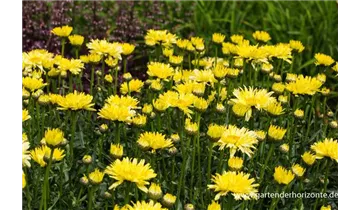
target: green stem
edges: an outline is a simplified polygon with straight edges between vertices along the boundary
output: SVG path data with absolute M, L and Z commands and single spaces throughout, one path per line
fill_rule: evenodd
M 120 144 L 120 122 L 115 122 L 116 126 L 116 135 L 115 142 L 116 144 Z
M 69 80 L 69 91 L 72 92 L 73 92 L 73 76 L 71 72 L 70 71 Z
M 123 65 L 124 74 L 127 73 L 127 58 L 125 57 L 124 56 Z
M 47 196 L 48 192 L 47 192 L 49 180 L 49 175 L 52 162 L 53 155 L 54 151 L 54 149 L 51 149 L 50 156 L 48 162 L 48 164 L 46 168 L 44 180 L 43 189 L 42 199 L 44 208 L 44 210 L 47 210 Z M 40 208 L 41 210 L 41 207 Z
M 76 121 L 77 121 L 76 118 L 76 113 L 77 115 L 76 111 L 71 111 L 71 132 L 70 149 L 70 164 L 74 163 L 73 162 L 74 154 L 73 155 L 75 137 Z
M 88 208 L 86 209 L 91 210 L 92 210 L 93 198 L 93 187 L 91 186 L 89 187 L 88 196 Z
M 270 158 L 273 154 L 275 146 L 275 143 L 271 143 L 270 149 L 267 156 L 264 164 L 261 171 L 260 176 L 260 182 L 258 183 L 261 183 L 263 179 L 266 167 L 267 167 L 268 162 Z
M 92 65 L 91 74 L 90 88 L 90 92 L 91 96 L 93 93 L 94 79 L 94 71 L 95 67 L 96 66 Z
M 65 45 L 66 39 L 64 38 L 62 38 L 61 43 L 61 53 L 62 57 L 64 57 Z

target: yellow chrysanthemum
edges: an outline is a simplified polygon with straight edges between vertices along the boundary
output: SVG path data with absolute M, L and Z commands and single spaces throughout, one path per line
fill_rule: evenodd
M 48 128 L 50 129 L 46 130 L 44 138 L 43 137 L 42 141 L 45 141 L 47 145 L 55 147 L 59 145 L 65 140 L 64 137 L 64 133 L 58 128 L 52 129 Z
M 191 122 L 191 121 L 188 117 L 185 121 L 185 129 L 189 134 L 193 134 L 197 133 L 198 129 L 199 129 L 199 125 L 195 122 Z
M 323 83 L 320 81 L 318 79 L 307 76 L 299 75 L 294 82 L 287 83 L 285 88 L 295 95 L 300 94 L 314 95 L 319 89 L 322 85 Z
M 221 210 L 221 207 L 219 203 L 213 200 L 211 204 L 208 205 L 207 210 Z
M 112 103 L 107 103 L 102 107 L 98 113 L 99 117 L 113 121 L 127 122 L 131 122 L 131 119 L 134 115 L 135 117 L 136 112 L 129 107 L 128 106 L 120 105 L 120 106 L 116 104 Z
M 302 177 L 306 170 L 307 169 L 305 169 L 298 164 L 293 164 L 292 168 L 292 172 L 298 177 Z
M 84 41 L 84 37 L 80 35 L 72 35 L 68 37 L 69 40 L 72 45 L 76 46 L 80 46 L 82 45 Z
M 255 31 L 252 35 L 254 39 L 265 42 L 269 42 L 267 41 L 271 40 L 271 38 L 268 32 L 262 31 Z
M 57 27 L 53 28 L 51 32 L 56 35 L 60 37 L 68 37 L 71 33 L 73 29 L 71 26 L 65 25 L 66 26 Z
M 138 115 L 132 118 L 132 123 L 137 126 L 143 126 L 147 123 L 147 119 L 146 115 L 144 115 L 138 114 Z
M 136 201 L 138 202 L 131 204 L 133 205 L 127 205 L 120 209 L 123 210 L 167 210 L 167 208 L 162 208 L 162 205 L 159 203 L 155 202 L 152 200 L 148 201 L 150 202 L 142 201 Z
M 214 73 L 210 70 L 199 70 L 195 69 L 190 77 L 191 80 L 198 82 L 210 83 L 212 85 L 218 81 L 215 78 Z
M 30 152 L 31 156 L 32 159 L 36 162 L 42 167 L 45 167 L 47 163 L 44 161 L 44 157 L 50 158 L 51 149 L 48 147 L 43 145 L 34 149 Z M 65 156 L 64 152 L 66 152 L 62 149 L 56 148 L 54 151 L 52 160 L 55 161 L 61 161 Z
M 176 44 L 179 48 L 184 49 L 186 49 L 189 44 L 191 45 L 191 44 L 190 40 L 186 39 L 178 39 L 176 42 Z
M 276 182 L 280 183 L 278 184 L 283 184 L 288 185 L 295 177 L 295 175 L 289 170 L 288 170 L 281 166 L 277 166 L 275 169 L 274 175 L 273 175 Z
M 214 33 L 212 36 L 212 41 L 216 43 L 222 43 L 225 39 L 225 35 L 224 35 L 220 33 Z
M 27 109 L 23 109 L 22 112 L 22 122 L 24 122 L 31 118 L 31 115 L 30 117 L 29 113 Z
M 221 65 L 216 65 L 216 66 L 213 71 L 214 76 L 218 79 L 222 79 L 222 78 L 226 77 L 226 76 L 228 72 L 228 68 Z
M 40 78 L 38 79 L 31 77 L 23 77 L 22 79 L 22 83 L 23 87 L 32 92 L 33 92 L 37 90 L 42 88 L 48 84 L 42 82 L 44 81 Z
M 157 44 L 164 45 L 162 46 L 168 47 L 175 43 L 176 43 L 177 36 L 171 33 L 166 30 L 155 30 L 151 29 L 147 31 L 147 33 L 144 38 L 145 40 L 145 44 L 149 46 L 153 46 Z
M 224 132 L 218 142 L 220 146 L 220 150 L 223 150 L 226 146 L 226 148 L 230 148 L 230 157 L 234 156 L 236 151 L 240 150 L 241 152 L 247 154 L 250 158 L 253 153 L 252 149 L 255 149 L 255 146 L 258 142 L 255 132 L 251 131 L 244 127 L 240 129 L 233 125 L 229 125 L 227 129 Z
M 255 184 L 255 178 L 249 178 L 251 174 L 247 174 L 242 172 L 236 173 L 238 172 L 225 172 L 222 174 L 217 174 L 213 176 L 212 180 L 215 184 L 208 185 L 208 188 L 213 190 L 219 193 L 215 196 L 215 200 L 219 200 L 220 197 L 226 195 L 230 192 L 234 196 L 235 200 L 243 200 L 258 199 L 257 192 L 258 192 L 257 188 L 260 184 Z
M 169 62 L 173 64 L 178 65 L 182 63 L 183 61 L 183 56 L 179 56 L 171 55 L 169 57 Z
M 50 69 L 53 65 L 53 54 L 48 52 L 47 50 L 41 49 L 37 49 L 27 52 L 23 52 L 22 57 L 22 65 L 23 71 L 29 73 L 36 69 L 40 69 L 40 71 L 44 71 L 44 67 L 46 69 Z
M 243 164 L 243 159 L 239 157 L 231 157 L 230 159 L 229 157 L 228 164 L 228 165 L 232 171 L 238 171 L 242 168 Z
M 160 185 L 155 183 L 151 183 L 151 184 L 148 190 L 148 194 L 151 199 L 156 200 L 157 200 L 162 197 L 163 193 L 162 192 L 161 186 Z
M 316 159 L 316 155 L 314 155 L 311 153 L 307 151 L 308 152 L 306 152 L 301 156 L 303 161 L 308 165 L 311 165 L 309 166 L 313 165 Z
M 194 46 L 196 50 L 201 51 L 203 51 L 205 48 L 204 39 L 200 37 L 191 37 L 190 42 L 191 40 L 192 45 Z
M 24 132 L 22 135 L 23 136 L 22 141 L 22 165 L 26 167 L 30 167 L 31 166 L 30 161 L 31 158 L 29 150 L 30 146 L 30 143 L 28 141 L 27 136 Z
M 281 103 L 275 100 L 269 100 L 271 101 L 264 109 L 272 115 L 277 116 L 283 114 L 284 112 L 283 108 Z
M 109 104 L 111 104 L 119 106 L 125 106 L 131 108 L 129 109 L 134 109 L 138 108 L 137 106 L 139 102 L 137 99 L 130 96 L 125 96 L 111 95 L 106 99 L 106 103 Z
M 96 184 L 100 184 L 102 181 L 104 176 L 104 172 L 102 172 L 97 168 L 92 172 L 90 173 L 88 177 L 91 184 L 96 185 Z
M 301 41 L 294 40 L 290 40 L 289 43 L 291 48 L 298 51 L 299 53 L 303 51 L 305 48 L 301 42 Z
M 161 63 L 157 62 L 152 62 L 146 67 L 148 67 L 147 74 L 152 77 L 156 77 L 160 79 L 166 79 L 174 75 L 174 69 L 168 64 Z
M 82 109 L 90 111 L 95 111 L 94 107 L 93 109 L 92 107 L 96 104 L 92 103 L 93 96 L 80 92 L 74 91 L 74 93 L 70 93 L 68 94 L 64 97 L 59 98 L 58 103 L 59 106 L 61 106 L 57 108 L 60 110 L 80 110 Z
M 301 109 L 296 109 L 294 112 L 294 116 L 299 119 L 302 119 L 304 116 L 304 111 Z
M 116 59 L 122 60 L 121 59 L 121 54 L 123 51 L 122 46 L 117 43 L 111 43 L 105 40 L 101 40 L 95 39 L 96 40 L 92 40 L 88 43 L 85 45 L 90 49 L 90 53 L 93 54 L 97 54 L 101 56 L 101 57 L 110 56 Z
M 194 96 L 193 105 L 197 111 L 202 112 L 206 111 L 206 108 L 207 110 L 209 104 L 208 103 L 204 98 L 199 97 L 195 97 Z
M 118 158 L 122 157 L 123 153 L 123 146 L 120 144 L 111 144 L 110 147 L 110 153 L 113 157 Z
M 336 64 L 332 67 L 332 71 L 333 70 L 336 72 L 338 72 L 338 62 L 336 62 Z
M 162 201 L 162 202 L 166 207 L 171 208 L 174 204 L 176 201 L 177 197 L 171 194 L 167 193 L 163 196 Z
M 24 171 L 22 171 L 22 188 L 24 189 L 26 186 L 26 177 Z
M 138 93 L 140 92 L 142 87 L 144 86 L 144 82 L 142 82 L 142 81 L 138 79 L 134 79 L 134 80 L 129 81 L 129 83 L 126 82 L 121 85 L 120 90 L 122 94 L 126 94 L 129 93 L 129 88 L 130 90 L 130 92 L 138 92 Z
M 135 48 L 135 45 L 128 43 L 121 43 L 120 46 L 121 46 L 123 51 L 122 54 L 124 55 L 128 55 L 132 54 Z
M 315 65 L 320 65 L 329 66 L 335 62 L 333 58 L 331 56 L 324 54 L 320 53 L 316 53 L 314 57 L 315 57 L 316 61 L 315 60 Z
M 329 138 L 326 138 L 322 141 L 320 141 L 315 143 L 311 146 L 311 150 L 312 150 L 316 153 L 316 157 L 317 159 L 321 159 L 324 157 L 328 157 L 336 161 L 338 161 L 338 144 L 337 140 L 333 140 L 332 138 L 328 139 Z
M 157 176 L 153 169 L 152 170 L 150 164 L 145 164 L 145 160 L 139 160 L 135 158 L 131 160 L 127 157 L 122 160 L 117 159 L 110 165 L 106 167 L 105 173 L 109 175 L 109 176 L 117 181 L 108 188 L 113 189 L 125 181 L 129 181 L 135 183 L 140 190 L 146 192 L 149 190 L 145 187 L 150 183 L 147 181 Z
M 269 130 L 268 128 L 268 133 L 269 137 L 273 140 L 279 141 L 282 140 L 286 132 L 286 129 L 282 128 L 278 126 L 270 125 Z
M 148 103 L 144 104 L 142 109 L 142 113 L 149 114 L 153 111 L 153 106 L 150 104 L 146 104 Z
M 320 210 L 331 210 L 331 205 L 323 206 L 325 205 L 321 206 Z
M 216 140 L 220 139 L 220 138 L 226 129 L 226 127 L 221 125 L 214 124 L 210 124 L 212 125 L 209 125 L 208 129 L 207 134 L 211 139 Z
M 165 135 L 162 134 L 157 132 L 144 132 L 146 133 L 142 133 L 137 141 L 138 144 L 143 148 L 150 148 L 154 152 L 159 149 L 169 148 L 169 147 L 173 146 L 173 145 L 172 141 L 165 138 Z
M 106 82 L 107 80 L 108 83 L 112 83 L 113 82 L 113 78 L 112 75 L 108 74 L 106 74 L 104 78 Z

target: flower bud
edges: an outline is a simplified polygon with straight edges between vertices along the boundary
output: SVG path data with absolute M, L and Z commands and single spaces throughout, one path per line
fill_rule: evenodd
M 124 80 L 126 81 L 130 81 L 132 79 L 132 75 L 129 73 L 125 73 L 123 76 Z
M 172 147 L 168 149 L 168 151 L 170 155 L 174 155 L 177 154 L 178 150 L 176 147 Z
M 92 162 L 92 157 L 89 155 L 85 155 L 84 157 L 83 155 L 82 162 L 85 164 L 91 164 Z
M 106 124 L 102 124 L 102 126 L 101 124 L 99 128 L 100 130 L 100 131 L 104 133 L 105 132 L 108 130 L 108 125 Z
M 86 184 L 87 186 L 89 182 L 88 178 L 84 175 L 81 179 L 80 177 L 80 183 L 86 186 Z
M 194 210 L 195 209 L 193 205 L 191 204 L 186 204 L 184 208 L 186 210 Z
M 163 194 L 161 189 L 160 185 L 153 183 L 152 182 L 148 190 L 148 194 L 151 199 L 156 201 L 157 200 L 161 198 Z
M 337 121 L 333 120 L 335 121 L 332 121 L 329 123 L 330 127 L 335 129 L 336 127 L 337 129 L 338 125 Z
M 170 137 L 173 142 L 176 143 L 180 141 L 180 137 L 176 132 L 174 135 L 173 133 Z
M 286 153 L 288 153 L 289 149 L 289 145 L 287 144 L 281 144 L 283 145 L 279 145 L 281 146 L 279 147 L 281 152 Z
M 165 207 L 170 208 L 173 206 L 176 201 L 176 196 L 173 195 L 168 193 L 164 195 L 162 199 L 162 203 Z

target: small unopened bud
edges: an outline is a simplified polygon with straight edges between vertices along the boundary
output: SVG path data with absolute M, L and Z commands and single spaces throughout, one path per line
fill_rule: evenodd
M 186 204 L 184 209 L 187 210 L 194 210 L 195 209 L 193 205 L 191 204 Z
M 225 111 L 225 108 L 223 104 L 219 103 L 216 105 L 216 108 L 217 112 L 222 113 L 226 112 Z
M 280 145 L 280 151 L 284 153 L 288 153 L 289 149 L 289 145 L 287 144 L 284 144 Z
M 149 186 L 148 193 L 149 197 L 153 200 L 157 200 L 161 198 L 163 194 L 161 189 L 160 185 L 153 183 L 151 183 L 150 188 Z
M 125 73 L 123 76 L 124 80 L 126 81 L 130 81 L 132 79 L 132 75 L 129 73 Z
M 108 128 L 107 124 L 102 124 L 102 126 L 101 124 L 99 128 L 101 132 L 104 132 L 108 130 Z
M 106 191 L 106 192 L 103 193 L 103 197 L 107 199 L 113 198 L 112 197 L 111 193 L 110 193 Z
M 180 136 L 176 133 L 177 134 L 172 134 L 170 137 L 173 142 L 176 143 L 180 141 Z
M 337 121 L 333 120 L 335 121 L 332 121 L 329 123 L 330 127 L 335 129 L 336 127 L 337 129 L 338 125 Z
M 82 162 L 85 164 L 91 164 L 92 162 L 92 157 L 90 155 L 86 155 L 82 158 Z
M 334 115 L 334 113 L 332 111 L 328 111 L 330 112 L 327 112 L 327 116 L 329 117 L 333 117 Z
M 176 147 L 172 147 L 168 149 L 168 151 L 170 155 L 174 155 L 177 154 L 178 150 Z
M 86 176 L 82 176 L 84 177 L 80 178 L 80 183 L 86 186 L 87 184 L 88 186 L 89 181 L 87 177 Z

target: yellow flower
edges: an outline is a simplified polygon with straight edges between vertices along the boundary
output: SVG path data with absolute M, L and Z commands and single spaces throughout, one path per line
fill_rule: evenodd
M 144 86 L 144 82 L 140 81 L 142 80 L 136 79 L 132 79 L 134 80 L 129 81 L 129 83 L 123 83 L 120 88 L 120 90 L 122 94 L 128 94 L 129 92 L 129 88 L 130 90 L 130 92 L 139 92 L 137 93 L 141 92 L 142 87 Z
M 219 174 L 213 175 L 212 180 L 215 184 L 208 185 L 208 188 L 213 190 L 219 193 L 215 196 L 215 200 L 219 200 L 220 196 L 226 196 L 230 192 L 234 196 L 235 200 L 243 200 L 258 199 L 257 193 L 258 193 L 257 186 L 258 188 L 259 184 L 255 184 L 255 178 L 249 178 L 251 174 L 247 174 L 242 172 L 236 173 L 238 172 L 226 172 L 226 170 L 223 174 Z
M 102 172 L 97 168 L 92 172 L 90 173 L 88 177 L 89 177 L 89 180 L 91 184 L 96 185 L 101 183 L 103 179 L 104 175 L 104 172 Z
M 82 45 L 84 41 L 84 37 L 80 35 L 72 35 L 68 37 L 69 40 L 71 44 L 76 46 L 80 46 Z
M 68 37 L 71 33 L 73 29 L 71 26 L 65 25 L 66 26 L 57 27 L 53 28 L 51 32 L 56 35 L 60 37 Z
M 321 159 L 324 157 L 328 157 L 334 160 L 338 161 L 338 144 L 337 140 L 333 140 L 332 138 L 328 139 L 329 138 L 326 138 L 322 141 L 320 141 L 315 143 L 311 146 L 311 150 L 312 150 L 316 153 L 316 157 L 317 159 Z
M 262 72 L 267 73 L 268 73 L 273 69 L 273 65 L 269 63 L 262 63 L 261 68 Z
M 137 201 L 137 202 L 130 205 L 129 204 L 123 207 L 121 210 L 167 210 L 167 208 L 162 208 L 162 205 L 159 203 L 155 202 L 152 200 L 148 201 L 150 202 L 142 201 Z
M 237 103 L 238 104 L 234 104 L 232 107 L 232 110 L 236 116 L 240 117 L 244 117 L 245 115 L 249 113 L 251 114 L 251 107 L 245 106 L 241 104 Z
M 316 159 L 316 156 L 310 153 L 311 152 L 306 152 L 301 156 L 302 158 L 302 159 L 306 164 L 311 166 L 312 165 L 313 165 Z
M 212 36 L 212 41 L 216 43 L 222 43 L 225 39 L 225 35 L 224 35 L 220 33 L 214 33 Z
M 165 111 L 169 106 L 168 102 L 167 104 L 166 101 L 159 99 L 156 100 L 153 100 L 153 107 L 157 110 L 155 111 L 161 112 Z
M 194 123 L 192 122 L 191 121 L 188 117 L 185 121 L 185 129 L 189 134 L 193 134 L 197 133 L 197 132 L 199 128 L 197 123 L 195 121 Z
M 132 123 L 137 126 L 144 126 L 146 124 L 147 120 L 147 119 L 146 115 L 144 115 L 138 114 L 136 117 L 132 118 Z
M 151 183 L 151 184 L 148 190 L 148 194 L 151 199 L 156 200 L 160 199 L 162 196 L 163 195 L 162 192 L 160 185 L 155 183 Z
M 302 177 L 306 169 L 305 169 L 298 164 L 293 164 L 292 168 L 292 172 L 298 177 Z
M 29 113 L 27 109 L 23 109 L 22 112 L 22 122 L 24 122 L 31 118 L 31 115 L 30 117 Z
M 178 65 L 182 63 L 183 61 L 183 56 L 178 56 L 170 55 L 169 58 L 169 62 L 173 64 Z
M 236 35 L 232 35 L 230 38 L 232 42 L 237 44 L 238 45 L 249 45 L 250 41 L 249 43 L 249 40 L 243 39 L 245 38 L 241 35 L 240 35 L 234 34 Z
M 22 188 L 25 188 L 26 186 L 26 177 L 24 172 L 22 170 Z
M 115 68 L 118 64 L 119 60 L 117 58 L 109 57 L 105 59 L 105 63 L 111 68 Z
M 336 62 L 336 64 L 332 67 L 332 71 L 333 70 L 337 72 L 338 72 L 338 62 Z
M 335 62 L 333 58 L 332 57 L 325 54 L 320 53 L 316 53 L 315 56 L 316 62 L 315 60 L 315 65 L 320 65 L 329 66 Z
M 298 51 L 299 53 L 303 51 L 305 48 L 301 42 L 301 41 L 294 40 L 290 40 L 289 43 L 291 48 Z
M 38 147 L 33 150 L 30 152 L 31 156 L 32 159 L 36 162 L 42 167 L 46 166 L 46 162 L 44 161 L 44 157 L 49 158 L 50 158 L 51 149 L 48 147 L 43 145 L 43 146 Z M 65 157 L 64 150 L 56 148 L 54 151 L 52 160 L 55 161 L 60 161 Z
M 182 49 L 186 49 L 188 45 L 192 45 L 191 44 L 190 40 L 186 39 L 178 39 L 176 42 L 176 44 L 178 47 Z
M 221 125 L 214 124 L 210 124 L 212 125 L 209 125 L 208 129 L 207 134 L 212 140 L 217 141 L 222 135 L 226 129 L 226 127 Z
M 228 68 L 225 67 L 221 65 L 216 65 L 216 66 L 213 71 L 214 76 L 218 79 L 222 79 L 223 78 L 227 75 L 228 71 Z
M 284 112 L 283 108 L 280 102 L 278 102 L 275 100 L 269 100 L 271 101 L 264 109 L 271 114 L 275 116 L 277 116 L 283 114 Z
M 304 111 L 300 109 L 296 109 L 294 112 L 295 117 L 300 118 L 298 119 L 302 119 L 304 116 Z
M 252 35 L 254 39 L 265 42 L 269 42 L 267 41 L 271 40 L 271 38 L 269 34 L 270 33 L 268 33 L 264 31 L 255 31 Z
M 157 176 L 153 169 L 151 169 L 150 164 L 145 164 L 145 160 L 139 160 L 135 158 L 131 160 L 127 157 L 120 161 L 119 159 L 115 160 L 112 164 L 106 167 L 105 173 L 109 175 L 109 176 L 117 181 L 108 188 L 113 189 L 125 181 L 129 181 L 135 183 L 140 190 L 146 192 L 149 190 L 145 187 L 150 183 L 147 181 Z
M 206 110 L 208 106 L 208 102 L 203 98 L 199 97 L 195 97 L 193 101 L 193 104 L 197 111 L 202 112 L 206 111 Z
M 295 82 L 291 82 L 286 84 L 286 89 L 288 90 L 295 95 L 300 94 L 314 95 L 319 89 L 322 85 L 322 82 L 315 78 L 314 78 L 307 76 L 299 75 L 296 80 Z
M 213 200 L 211 204 L 208 205 L 207 210 L 221 210 L 221 208 L 220 204 Z
M 166 207 L 171 208 L 174 204 L 176 201 L 176 199 L 177 197 L 171 194 L 168 193 L 164 195 L 162 199 L 162 202 Z
M 284 95 L 280 95 L 278 98 L 278 101 L 282 103 L 282 104 L 286 104 L 288 101 L 288 97 Z
M 118 95 L 112 95 L 106 99 L 106 103 L 108 104 L 112 104 L 118 106 L 125 106 L 131 109 L 134 109 L 138 108 L 137 105 L 139 103 L 137 99 L 130 96 L 123 96 L 119 97 Z
M 196 50 L 201 51 L 203 51 L 205 48 L 205 46 L 203 38 L 197 37 L 191 37 L 190 42 L 191 40 L 192 45 L 194 46 Z
M 168 64 L 161 63 L 157 62 L 152 62 L 146 67 L 148 67 L 147 74 L 152 77 L 156 77 L 160 79 L 165 79 L 165 80 L 170 77 L 174 75 L 174 69 Z
M 243 164 L 243 159 L 239 157 L 234 157 L 236 156 L 229 158 L 228 163 L 228 165 L 232 171 L 238 171 L 242 168 Z
M 261 141 L 265 140 L 267 133 L 265 131 L 261 130 L 256 130 L 254 131 L 258 140 Z
M 320 210 L 331 210 L 331 205 L 326 205 L 328 206 L 321 206 Z
M 36 91 L 37 90 L 42 88 L 47 85 L 47 83 L 43 83 L 43 80 L 41 78 L 37 79 L 32 77 L 23 77 L 22 79 L 22 83 L 23 87 L 24 87 L 28 90 L 32 92 Z
M 165 135 L 162 134 L 157 132 L 144 132 L 146 133 L 142 133 L 137 141 L 138 144 L 143 148 L 148 148 L 152 149 L 152 152 L 154 152 L 159 149 L 169 148 L 169 147 L 173 146 L 173 144 L 171 140 L 169 140 L 165 139 Z
M 47 145 L 55 147 L 61 144 L 64 140 L 64 133 L 58 128 L 52 129 L 48 128 L 50 129 L 46 130 L 45 135 L 43 139 L 43 141 L 45 141 Z
M 150 86 L 151 89 L 157 91 L 158 91 L 162 90 L 163 86 L 160 80 L 152 80 Z
M 285 168 L 281 166 L 277 166 L 275 169 L 274 176 L 275 181 L 279 183 L 279 184 L 283 184 L 288 185 L 295 177 L 295 176 L 290 170 L 286 170 Z
M 28 141 L 27 136 L 24 132 L 22 135 L 23 135 L 22 142 L 22 165 L 26 167 L 31 167 L 30 160 L 31 158 L 29 150 L 30 146 L 30 143 Z
M 287 144 L 281 144 L 279 148 L 280 148 L 280 151 L 284 152 L 282 153 L 287 153 L 289 150 L 289 145 Z
M 80 92 L 80 93 L 75 90 L 74 93 L 70 93 L 68 94 L 64 97 L 59 98 L 58 105 L 61 106 L 57 108 L 60 110 L 80 110 L 82 109 L 90 111 L 95 111 L 94 107 L 93 109 L 94 103 L 91 103 L 93 98 L 91 95 Z
M 153 106 L 150 104 L 146 104 L 148 103 L 144 104 L 142 109 L 142 113 L 149 114 L 153 111 Z
M 111 142 L 110 150 L 110 154 L 114 157 L 118 159 L 122 157 L 123 155 L 123 146 L 120 144 L 112 144 Z
M 199 70 L 195 69 L 190 77 L 191 80 L 198 82 L 210 83 L 212 85 L 216 82 L 217 82 L 213 73 L 211 70 Z
M 226 146 L 226 148 L 230 148 L 230 157 L 234 156 L 236 151 L 239 150 L 243 153 L 247 154 L 250 158 L 253 153 L 252 149 L 255 149 L 255 146 L 258 142 L 257 137 L 254 131 L 251 131 L 244 127 L 240 129 L 233 125 L 229 125 L 227 129 L 224 132 L 218 142 L 220 146 L 220 150 L 223 150 Z
M 29 73 L 36 69 L 40 69 L 40 71 L 44 71 L 44 68 L 49 69 L 53 66 L 53 54 L 48 52 L 47 50 L 41 49 L 36 49 L 29 52 L 23 52 L 22 57 L 22 67 L 24 72 L 22 73 Z
M 145 40 L 145 44 L 149 46 L 153 46 L 157 44 L 162 45 L 166 47 L 168 47 L 175 43 L 176 43 L 177 36 L 171 33 L 166 30 L 155 30 L 151 29 L 147 31 L 147 33 L 144 38 Z
M 113 121 L 126 122 L 131 122 L 131 119 L 134 115 L 135 117 L 136 112 L 129 107 L 124 105 L 119 105 L 112 103 L 106 103 L 101 109 L 98 113 L 99 117 Z
M 164 56 L 168 57 L 173 55 L 174 49 L 172 48 L 163 48 L 163 52 L 162 50 Z
M 286 132 L 286 129 L 282 128 L 278 126 L 270 125 L 269 130 L 268 128 L 268 133 L 269 137 L 273 140 L 278 141 L 282 140 Z
M 284 89 L 285 89 L 285 85 L 282 83 L 273 83 L 272 88 L 273 91 L 279 94 L 283 93 Z
M 316 79 L 323 83 L 327 82 L 326 81 L 326 75 L 322 73 L 316 75 Z
M 108 74 L 106 74 L 104 78 L 105 80 L 106 81 L 110 83 L 114 82 L 113 81 L 113 79 L 112 75 Z
M 288 73 L 286 75 L 286 79 L 284 79 L 288 82 L 295 82 L 297 79 L 297 75 L 296 74 Z
M 122 47 L 117 43 L 111 43 L 105 40 L 101 40 L 95 39 L 96 40 L 92 40 L 88 43 L 85 45 L 90 49 L 90 53 L 93 54 L 97 54 L 101 56 L 102 57 L 106 56 L 110 56 L 114 58 L 115 59 L 121 59 L 121 54 L 123 51 Z
M 82 159 L 82 162 L 85 164 L 91 164 L 92 162 L 92 156 L 88 155 L 84 155 Z
M 121 43 L 120 46 L 121 46 L 123 51 L 122 54 L 124 55 L 128 55 L 132 54 L 135 48 L 135 45 L 128 43 Z

